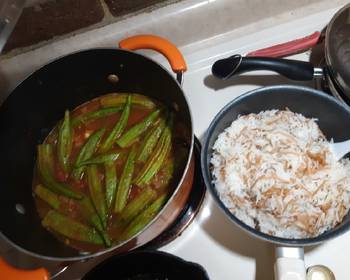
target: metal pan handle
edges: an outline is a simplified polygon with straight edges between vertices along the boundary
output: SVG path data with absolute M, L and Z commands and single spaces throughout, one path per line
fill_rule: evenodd
M 125 39 L 119 42 L 119 48 L 130 50 L 147 49 L 155 50 L 165 56 L 169 63 L 172 69 L 177 75 L 177 79 L 181 85 L 182 81 L 183 72 L 187 71 L 187 66 L 183 56 L 176 46 L 167 40 L 161 37 L 153 35 L 137 35 Z
M 304 249 L 300 247 L 276 247 L 275 254 L 276 252 L 275 275 L 275 280 L 306 280 L 306 270 L 304 260 Z
M 273 71 L 278 73 L 288 78 L 293 80 L 306 81 L 311 80 L 315 77 L 319 75 L 320 70 L 322 73 L 322 69 L 314 68 L 313 64 L 309 62 L 276 58 L 256 57 L 243 57 L 240 55 L 235 55 L 230 57 L 216 61 L 212 67 L 212 72 L 215 77 L 225 80 L 235 75 L 238 75 L 246 72 L 260 70 L 264 70 Z

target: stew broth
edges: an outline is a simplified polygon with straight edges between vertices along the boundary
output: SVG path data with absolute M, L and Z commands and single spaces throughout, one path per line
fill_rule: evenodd
M 58 238 L 70 246 L 82 251 L 92 252 L 120 243 L 141 231 L 156 215 L 161 209 L 173 191 L 179 173 L 180 163 L 185 160 L 187 149 L 182 145 L 181 129 L 172 113 L 162 104 L 145 96 L 132 94 L 127 105 L 128 95 L 124 94 L 108 94 L 100 97 L 79 106 L 69 114 L 69 118 L 60 121 L 39 147 L 52 147 L 53 158 L 52 169 L 52 179 L 48 180 L 45 176 L 45 166 L 40 165 L 40 152 L 33 180 L 33 194 L 38 212 L 43 221 L 43 225 Z M 85 159 L 85 163 L 101 156 L 117 155 L 116 159 L 83 165 L 83 171 L 79 179 L 72 175 L 82 165 L 77 165 L 78 158 L 91 138 L 95 136 L 102 127 L 104 130 L 100 139 L 95 147 L 91 156 Z M 158 115 L 149 123 L 148 127 L 125 147 L 121 147 L 117 142 L 132 128 L 143 122 L 153 113 L 159 111 Z M 101 151 L 101 147 L 125 113 L 128 105 L 130 111 L 124 128 L 111 147 L 106 150 Z M 71 142 L 63 148 L 69 150 L 67 171 L 59 157 L 62 147 L 60 140 L 67 123 L 69 123 Z M 112 167 L 110 173 L 115 171 L 117 183 L 108 185 L 110 191 L 114 185 L 112 200 L 108 207 L 107 197 L 107 186 L 106 173 L 108 163 Z M 119 200 L 118 188 L 123 189 L 122 182 L 127 182 L 123 173 L 131 175 L 131 180 L 126 188 L 126 203 L 116 211 Z M 158 134 L 146 160 L 140 160 L 140 153 L 156 130 Z M 60 184 L 78 194 L 79 198 L 68 197 L 55 187 L 55 183 Z M 116 108 L 113 112 L 101 117 L 88 117 L 91 113 L 111 108 Z M 70 221 L 74 222 L 70 228 L 65 229 L 63 225 L 57 225 L 62 217 L 64 224 L 70 225 Z M 170 135 L 170 146 L 166 149 L 166 129 Z M 130 164 L 133 170 L 130 174 L 125 171 Z M 94 185 L 91 178 L 97 178 Z M 86 209 L 86 200 L 90 206 Z M 155 174 L 150 176 L 150 169 Z M 160 161 L 157 168 L 156 160 Z M 134 161 L 129 159 L 134 155 Z M 145 177 L 141 175 L 147 171 Z M 47 165 L 51 163 L 46 159 Z M 74 228 L 77 221 L 78 227 Z M 145 104 L 138 100 L 144 100 Z

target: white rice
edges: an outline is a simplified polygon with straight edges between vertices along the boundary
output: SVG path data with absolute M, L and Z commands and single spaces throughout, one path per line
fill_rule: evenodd
M 213 153 L 211 161 L 213 168 L 213 182 L 221 199 L 227 208 L 239 219 L 248 225 L 262 232 L 275 236 L 287 238 L 302 238 L 315 237 L 332 228 L 342 221 L 350 207 L 350 163 L 349 159 L 336 160 L 329 148 L 329 144 L 320 130 L 315 120 L 306 118 L 302 115 L 287 111 L 272 110 L 241 116 L 220 134 L 213 147 Z

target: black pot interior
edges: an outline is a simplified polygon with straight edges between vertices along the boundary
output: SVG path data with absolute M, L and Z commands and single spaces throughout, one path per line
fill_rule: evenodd
M 179 111 L 178 116 L 186 132 L 185 140 L 190 153 L 192 137 L 191 117 L 188 106 L 181 88 L 171 74 L 158 64 L 143 56 L 132 52 L 115 49 L 94 49 L 80 52 L 63 57 L 43 67 L 31 75 L 15 89 L 0 107 L 0 152 L 2 159 L 0 163 L 0 196 L 1 202 L 0 221 L 0 232 L 8 239 L 23 249 L 37 255 L 55 258 L 79 258 L 79 252 L 66 246 L 57 240 L 42 227 L 36 211 L 31 191 L 32 177 L 35 162 L 36 146 L 43 141 L 55 124 L 63 117 L 65 109 L 72 109 L 85 102 L 104 94 L 114 92 L 124 92 L 139 93 L 153 97 L 173 108 L 176 102 Z M 110 82 L 108 78 L 109 74 L 115 74 L 120 78 L 117 83 Z M 18 212 L 19 205 L 24 208 L 24 215 Z M 184 171 L 186 161 L 182 167 Z
M 224 107 L 217 115 L 209 127 L 203 148 L 201 161 L 203 174 L 207 188 L 208 188 L 219 206 L 230 218 L 234 223 L 254 236 L 264 240 L 284 245 L 309 245 L 316 244 L 336 236 L 348 230 L 350 226 L 350 214 L 346 216 L 341 224 L 329 231 L 315 238 L 301 239 L 290 239 L 275 237 L 262 233 L 248 226 L 236 218 L 224 205 L 221 201 L 212 182 L 212 178 L 210 170 L 210 160 L 212 151 L 212 147 L 218 136 L 227 127 L 240 115 L 245 115 L 251 113 L 258 113 L 265 110 L 278 109 L 283 110 L 287 108 L 294 112 L 300 113 L 307 117 L 317 118 L 320 128 L 327 138 L 329 140 L 333 138 L 335 142 L 342 141 L 350 138 L 350 130 L 347 128 L 350 123 L 350 110 L 334 98 L 314 89 L 297 86 L 273 86 L 254 90 L 243 95 L 234 100 Z
M 87 280 L 100 279 L 108 275 L 108 279 L 110 278 L 122 280 L 150 280 L 152 279 L 167 280 L 192 279 L 205 280 L 209 278 L 205 270 L 199 265 L 195 263 L 184 261 L 183 259 L 167 253 L 158 251 L 135 251 L 129 253 L 109 258 L 101 263 L 89 272 L 83 277 L 83 280 Z

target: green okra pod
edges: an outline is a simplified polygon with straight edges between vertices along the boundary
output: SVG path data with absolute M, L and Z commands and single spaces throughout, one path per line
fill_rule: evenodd
M 132 105 L 134 105 L 142 107 L 147 109 L 151 109 L 155 108 L 156 104 L 149 98 L 143 95 L 135 94 L 120 94 L 116 93 L 114 94 L 110 94 L 106 96 L 104 96 L 100 99 L 100 103 L 102 107 L 119 106 L 123 105 L 126 101 L 128 96 L 131 95 L 132 97 Z
M 91 200 L 90 197 L 85 196 L 80 202 L 80 205 L 81 213 L 84 219 L 92 226 L 97 230 L 102 237 L 106 246 L 109 247 L 111 244 L 109 237 L 104 228 L 101 220 L 95 209 Z
M 129 118 L 131 101 L 131 97 L 132 96 L 128 95 L 123 111 L 120 118 L 112 129 L 110 133 L 105 140 L 101 145 L 100 150 L 102 152 L 104 152 L 110 149 L 118 138 L 119 138 L 126 126 Z
M 38 166 L 38 170 L 41 178 L 44 185 L 51 190 L 56 193 L 61 194 L 67 197 L 75 199 L 81 199 L 83 195 L 71 189 L 70 187 L 63 183 L 57 182 L 54 176 L 54 166 L 53 149 L 51 144 L 42 144 L 38 146 L 38 160 L 37 162 Z
M 59 210 L 61 206 L 61 202 L 58 195 L 47 188 L 46 188 L 42 185 L 40 184 L 36 186 L 34 190 L 35 195 L 37 196 L 44 201 L 54 209 Z
M 124 148 L 130 145 L 143 133 L 152 125 L 159 115 L 161 110 L 157 109 L 159 110 L 154 111 L 151 113 L 145 118 L 143 120 L 132 127 L 127 131 L 116 141 L 119 146 L 123 148 Z
M 160 184 L 158 187 L 160 188 L 168 186 L 172 179 L 175 175 L 175 170 L 179 170 L 179 168 L 182 164 L 182 163 L 186 161 L 187 153 L 187 149 L 182 147 L 183 148 L 178 148 L 176 151 L 176 155 L 173 155 L 167 158 L 161 169 L 162 175 L 162 179 Z
M 94 207 L 90 197 L 86 196 L 84 196 L 84 197 L 80 202 L 80 209 L 82 217 L 92 226 L 96 228 L 99 231 L 104 231 L 101 219 L 100 218 L 96 211 L 95 207 Z
M 111 243 L 107 234 L 103 229 L 101 221 L 94 208 L 89 197 L 84 196 L 84 198 L 77 203 L 80 205 L 81 213 L 84 219 L 92 226 L 96 229 L 104 240 L 106 246 L 110 246 Z M 34 192 L 38 197 L 48 203 L 52 208 L 61 212 L 62 208 L 62 204 L 60 200 L 58 195 L 52 192 L 48 189 L 39 184 L 35 187 Z
M 106 198 L 107 208 L 110 209 L 114 201 L 117 185 L 117 175 L 115 163 L 114 161 L 107 161 L 104 163 L 105 173 L 105 182 L 106 194 Z
M 111 243 L 108 236 L 103 229 L 103 227 L 99 217 L 96 212 L 90 198 L 85 196 L 78 202 L 77 202 L 80 207 L 80 211 L 83 218 L 92 226 L 97 230 L 104 240 L 106 246 L 110 246 Z M 50 190 L 39 184 L 35 187 L 34 192 L 39 198 L 43 200 L 47 203 L 54 209 L 60 212 L 66 210 L 63 208 L 62 210 L 62 203 L 58 195 L 50 191 Z
M 79 166 L 82 162 L 87 160 L 90 159 L 96 150 L 99 143 L 104 133 L 105 129 L 101 128 L 91 135 L 83 146 L 78 155 L 75 162 L 74 167 L 75 167 L 73 171 L 72 172 L 72 176 L 77 180 L 81 179 L 81 177 L 84 171 L 85 167 L 86 166 Z
M 52 230 L 68 238 L 79 241 L 86 242 L 99 245 L 103 245 L 104 241 L 99 234 L 95 229 L 84 225 L 72 219 L 65 216 L 54 210 L 50 210 L 44 218 L 42 222 L 43 226 Z
M 87 160 L 82 161 L 78 166 L 79 167 L 86 165 L 91 165 L 102 164 L 109 161 L 114 161 L 119 158 L 119 157 L 121 153 L 116 151 L 115 152 L 111 152 L 103 154 L 98 155 L 95 157 L 91 158 Z
M 118 185 L 115 202 L 114 212 L 119 213 L 123 210 L 126 204 L 128 196 L 131 186 L 132 177 L 134 172 L 134 163 L 136 154 L 135 147 L 133 146 L 130 151 L 122 172 L 122 174 Z
M 142 230 L 158 213 L 166 202 L 167 200 L 168 195 L 167 194 L 163 194 L 158 198 L 144 210 L 127 226 L 122 235 L 122 240 L 125 240 L 133 236 Z
M 160 153 L 159 152 L 159 156 L 154 160 L 152 165 L 150 165 L 146 172 L 141 180 L 140 185 L 147 184 L 151 181 L 151 180 L 158 172 L 161 168 L 163 163 L 165 160 L 167 155 L 171 148 L 171 136 L 169 135 L 164 141 L 164 143 Z
M 64 119 L 59 129 L 58 136 L 57 150 L 58 158 L 60 165 L 64 171 L 66 174 L 69 170 L 69 160 L 72 149 L 72 128 L 70 122 L 70 114 L 68 110 L 66 110 L 64 115 Z
M 156 146 L 157 142 L 160 137 L 165 126 L 165 120 L 162 118 L 148 133 L 146 136 L 144 141 L 141 147 L 140 152 L 137 158 L 137 161 L 144 162 L 148 159 L 154 148 Z
M 155 191 L 150 188 L 147 188 L 143 191 L 126 206 L 119 216 L 119 220 L 124 224 L 128 223 L 134 218 L 145 208 L 155 199 L 157 195 L 156 191 Z
M 171 129 L 168 124 L 164 129 L 164 130 L 154 150 L 134 181 L 137 186 L 143 186 L 149 183 L 150 181 L 157 173 L 160 169 L 167 155 L 171 148 Z
M 119 106 L 115 107 L 108 107 L 100 109 L 96 111 L 89 112 L 81 114 L 78 116 L 72 119 L 71 123 L 72 127 L 74 127 L 80 124 L 90 121 L 105 117 L 118 112 L 122 111 L 123 107 L 124 106 Z
M 164 187 L 168 186 L 170 182 L 174 175 L 175 168 L 175 164 L 174 159 L 169 159 L 164 163 L 164 167 L 162 169 L 163 174 L 161 184 L 159 187 Z
M 89 165 L 87 168 L 88 182 L 89 190 L 92 201 L 102 222 L 103 228 L 106 229 L 107 225 L 107 212 L 105 198 L 100 179 L 98 176 L 97 168 L 96 165 Z

